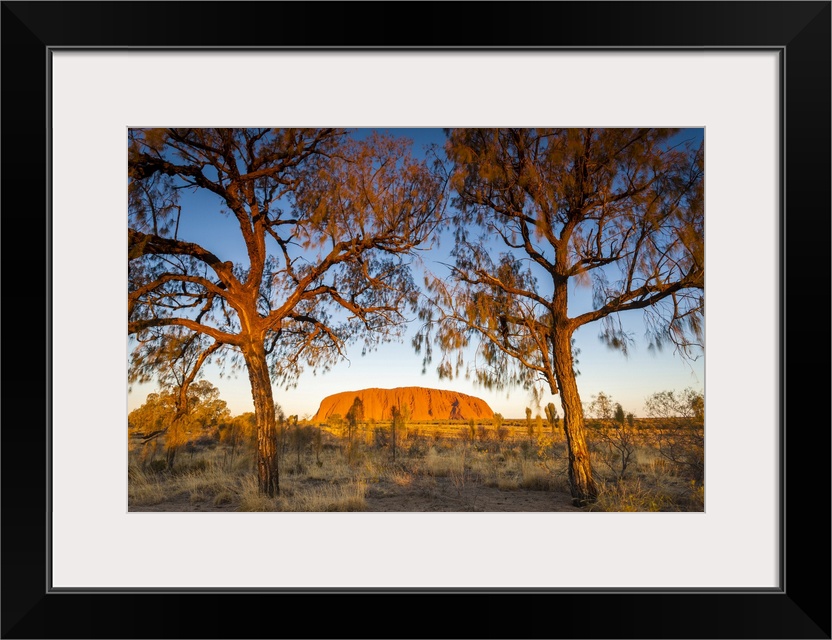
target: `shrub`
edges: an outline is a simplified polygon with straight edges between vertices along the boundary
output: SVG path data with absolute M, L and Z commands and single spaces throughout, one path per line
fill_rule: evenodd
M 522 459 L 519 466 L 520 474 L 520 478 L 518 484 L 521 488 L 535 490 L 545 491 L 551 489 L 551 480 L 550 475 L 543 466 L 530 460 Z
M 680 394 L 670 391 L 653 394 L 646 402 L 648 415 L 652 418 L 654 427 L 652 432 L 654 444 L 662 456 L 673 464 L 680 473 L 700 484 L 704 481 L 704 395 L 691 389 L 687 389 Z
M 625 477 L 634 460 L 634 456 L 636 449 L 636 439 L 634 430 L 623 423 L 607 428 L 600 428 L 593 434 L 594 440 L 591 444 L 591 450 L 613 474 L 614 479 L 620 481 Z
M 128 472 L 128 497 L 131 505 L 154 505 L 163 502 L 167 499 L 168 495 L 166 483 L 154 473 L 147 472 L 134 465 L 130 465 Z
M 166 459 L 154 459 L 149 462 L 147 466 L 148 471 L 154 473 L 160 473 L 166 470 L 168 465 Z

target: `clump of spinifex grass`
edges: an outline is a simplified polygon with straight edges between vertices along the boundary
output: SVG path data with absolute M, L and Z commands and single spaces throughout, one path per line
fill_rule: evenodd
M 184 495 L 190 503 L 195 504 L 210 500 L 216 505 L 232 503 L 240 493 L 239 482 L 242 477 L 250 474 L 250 464 L 242 464 L 242 455 L 237 464 L 230 464 L 228 460 L 222 458 L 222 452 L 212 447 L 190 453 L 183 453 L 178 456 L 174 465 L 169 467 L 164 459 L 146 460 L 142 463 L 141 451 L 132 451 L 128 477 L 128 487 L 129 503 L 134 506 L 145 506 L 159 504 L 174 499 L 181 499 Z
M 250 475 L 240 480 L 239 495 L 239 502 L 238 511 L 255 512 L 267 512 L 278 511 L 278 498 L 272 498 L 259 492 L 258 483 L 258 479 L 252 475 Z
M 519 462 L 519 468 L 520 472 L 518 486 L 524 489 L 529 489 L 543 491 L 551 489 L 553 484 L 551 475 L 541 464 L 536 461 L 522 458 Z
M 135 465 L 130 465 L 128 473 L 128 496 L 130 504 L 141 506 L 154 505 L 159 504 L 165 501 L 169 498 L 169 489 L 156 473 L 146 471 Z
M 414 475 L 412 472 L 399 468 L 391 468 L 385 473 L 385 478 L 397 486 L 404 487 L 412 485 L 414 481 Z
M 209 466 L 201 470 L 187 472 L 175 477 L 175 485 L 179 492 L 188 492 L 191 503 L 197 503 L 213 498 L 214 505 L 230 503 L 238 491 L 239 481 L 239 474 L 217 467 Z
M 510 478 L 512 472 L 510 466 L 506 464 L 506 458 L 501 454 L 484 449 L 474 448 L 471 453 L 470 464 L 472 469 L 478 478 L 480 478 L 483 485 L 487 487 L 495 487 L 503 489 L 510 488 L 514 481 Z
M 367 485 L 361 479 L 344 484 L 329 484 L 306 487 L 297 487 L 291 496 L 281 495 L 277 501 L 280 511 L 311 512 L 342 512 L 365 511 L 367 507 L 366 499 Z
M 616 482 L 602 482 L 599 487 L 599 495 L 597 501 L 587 508 L 591 511 L 618 512 L 644 512 L 677 511 L 672 496 L 664 492 L 658 487 L 648 487 L 639 478 L 634 479 L 627 479 Z
M 433 446 L 428 451 L 423 461 L 422 468 L 424 472 L 434 477 L 447 477 L 454 473 L 458 473 L 464 468 L 465 460 L 464 449 L 444 449 L 440 447 Z

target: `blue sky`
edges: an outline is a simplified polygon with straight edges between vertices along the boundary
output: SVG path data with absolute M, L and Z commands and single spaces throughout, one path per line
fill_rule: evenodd
M 324 397 L 334 393 L 372 387 L 420 386 L 449 389 L 477 396 L 508 418 L 523 418 L 526 406 L 542 413 L 542 407 L 535 406 L 529 392 L 519 389 L 507 392 L 487 391 L 464 379 L 440 380 L 433 367 L 422 374 L 422 357 L 414 352 L 409 340 L 419 327 L 415 318 L 403 342 L 382 345 L 374 352 L 361 357 L 361 345 L 356 345 L 348 354 L 349 360 L 337 364 L 327 373 L 315 375 L 310 371 L 303 373 L 295 389 L 274 388 L 275 400 L 288 415 L 313 416 Z M 582 327 L 575 334 L 578 349 L 579 389 L 583 403 L 589 403 L 594 395 L 602 391 L 637 415 L 643 415 L 643 401 L 654 392 L 692 387 L 704 392 L 704 356 L 695 361 L 682 359 L 669 349 L 663 352 L 648 351 L 640 311 L 622 314 L 623 325 L 637 339 L 628 357 L 610 350 L 598 340 L 598 323 Z M 217 209 L 215 196 L 203 194 L 183 195 L 180 237 L 196 242 L 223 258 L 240 259 L 245 254 L 235 221 L 218 214 L 204 215 L 207 209 Z M 204 377 L 217 387 L 234 415 L 252 410 L 253 406 L 246 371 L 222 377 L 216 367 L 210 365 L 204 368 Z M 442 129 L 412 129 L 387 129 L 392 133 L 410 138 L 418 155 L 426 144 L 444 142 Z M 425 255 L 429 268 L 440 276 L 448 271 L 438 261 L 450 261 L 446 257 L 451 248 L 449 237 L 437 238 L 439 245 Z M 128 411 L 142 405 L 148 393 L 156 391 L 156 384 L 134 385 L 128 393 Z M 591 289 L 587 287 L 570 290 L 570 314 L 591 304 Z M 681 136 L 701 139 L 703 130 L 684 130 Z M 366 135 L 370 129 L 357 130 L 356 135 Z M 547 395 L 542 402 L 559 401 Z M 418 273 L 414 275 L 417 282 L 422 280 Z

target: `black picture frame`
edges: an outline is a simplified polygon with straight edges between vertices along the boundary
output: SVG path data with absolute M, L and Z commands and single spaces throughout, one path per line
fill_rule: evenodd
M 830 2 L 350 2 L 2 2 L 2 293 L 4 302 L 2 471 L 2 609 L 2 638 L 496 637 L 525 638 L 830 638 L 830 488 L 829 369 L 825 358 L 829 353 L 830 173 Z M 471 49 L 509 48 L 778 50 L 783 82 L 781 135 L 782 169 L 780 356 L 781 364 L 781 585 L 774 590 L 569 590 L 410 590 L 207 591 L 54 592 L 49 583 L 50 482 L 49 435 L 51 415 L 50 336 L 49 258 L 51 245 L 48 186 L 50 51 L 67 47 L 84 49 L 165 48 L 229 48 Z M 558 547 L 558 532 L 537 532 Z

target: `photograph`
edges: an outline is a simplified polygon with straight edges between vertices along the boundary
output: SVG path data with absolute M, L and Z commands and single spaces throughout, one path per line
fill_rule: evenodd
M 413 129 L 131 128 L 128 133 L 128 467 L 130 511 L 703 511 L 705 506 L 704 291 L 705 275 L 704 128 L 417 128 Z

